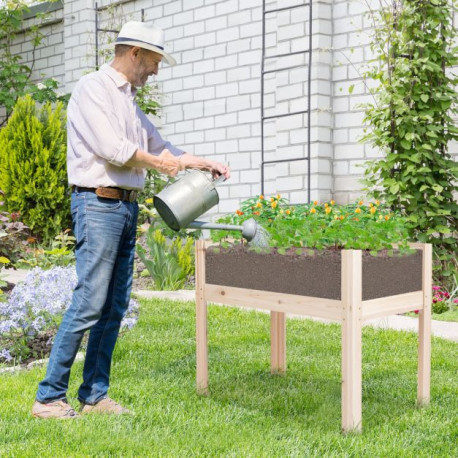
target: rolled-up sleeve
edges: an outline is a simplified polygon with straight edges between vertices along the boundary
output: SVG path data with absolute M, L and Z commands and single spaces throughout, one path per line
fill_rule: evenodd
M 84 142 L 93 153 L 116 166 L 122 166 L 133 156 L 139 145 L 131 141 L 124 135 L 125 129 L 121 124 L 123 117 L 117 116 L 112 103 L 107 103 L 110 99 L 110 93 L 100 80 L 92 79 L 87 79 L 84 85 L 81 85 L 69 104 L 69 111 L 72 110 L 72 115 L 69 119 L 75 132 Z

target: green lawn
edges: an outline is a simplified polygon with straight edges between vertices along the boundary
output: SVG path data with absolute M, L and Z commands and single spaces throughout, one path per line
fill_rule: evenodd
M 141 318 L 137 327 L 121 338 L 116 349 L 112 371 L 111 396 L 136 412 L 132 417 L 87 416 L 74 421 L 39 420 L 31 417 L 30 412 L 37 384 L 44 374 L 45 368 L 37 368 L 27 372 L 0 375 L 0 456 L 78 457 L 83 456 L 170 456 L 281 457 L 285 456 L 312 457 L 334 456 L 405 457 L 458 456 L 456 420 L 458 416 L 457 373 L 458 347 L 456 343 L 434 338 L 432 349 L 432 401 L 429 408 L 416 408 L 417 334 L 365 327 L 363 333 L 363 434 L 340 434 L 340 325 L 326 325 L 308 320 L 288 320 L 288 370 L 285 376 L 270 376 L 269 315 L 262 313 L 215 306 L 209 307 L 210 397 L 198 397 L 195 392 L 195 316 L 193 303 L 154 300 L 142 301 Z M 76 363 L 72 376 L 68 399 L 76 406 L 75 394 L 81 377 L 82 363 Z

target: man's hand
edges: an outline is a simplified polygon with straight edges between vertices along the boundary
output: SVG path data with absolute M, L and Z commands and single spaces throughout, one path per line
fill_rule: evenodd
M 185 168 L 184 164 L 180 161 L 180 157 L 174 156 L 168 149 L 164 149 L 158 157 L 159 163 L 156 168 L 159 172 L 164 173 L 168 175 L 173 177 L 177 175 L 177 173 Z
M 180 160 L 180 157 L 174 156 L 169 150 L 165 149 L 157 156 L 148 153 L 139 149 L 134 154 L 130 160 L 125 163 L 126 166 L 131 167 L 155 169 L 162 173 L 175 177 L 179 171 L 184 170 L 185 166 Z
M 221 163 L 214 161 L 207 160 L 193 155 L 188 153 L 184 153 L 180 158 L 180 162 L 181 162 L 184 168 L 190 168 L 203 170 L 211 172 L 214 179 L 220 176 L 224 176 L 226 180 L 230 178 L 230 171 L 229 167 Z

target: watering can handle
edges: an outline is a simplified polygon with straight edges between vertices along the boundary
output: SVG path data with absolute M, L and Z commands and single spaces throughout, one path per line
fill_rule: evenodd
M 224 175 L 221 175 L 213 181 L 213 183 L 215 186 L 225 181 L 225 179 L 226 179 Z

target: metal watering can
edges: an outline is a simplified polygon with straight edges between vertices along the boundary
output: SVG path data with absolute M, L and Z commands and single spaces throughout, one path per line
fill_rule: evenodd
M 219 203 L 219 196 L 215 186 L 225 180 L 223 175 L 214 180 L 207 174 L 196 169 L 187 173 L 165 188 L 153 198 L 154 206 L 166 224 L 175 231 L 186 228 L 197 229 L 212 229 L 232 231 L 240 231 L 242 235 L 247 241 L 259 246 L 267 246 L 266 234 L 263 228 L 257 224 L 253 218 L 244 222 L 242 226 L 213 223 L 194 220 Z

